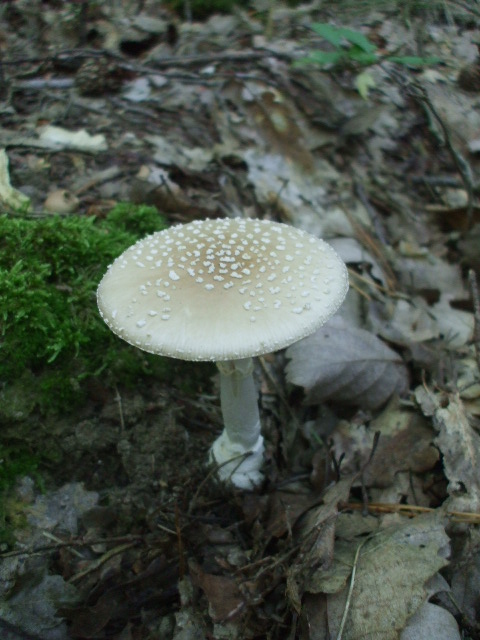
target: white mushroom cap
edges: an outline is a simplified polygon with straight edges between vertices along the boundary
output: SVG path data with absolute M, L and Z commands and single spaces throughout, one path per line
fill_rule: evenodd
M 348 291 L 348 276 L 344 263 L 327 243 L 307 233 L 284 224 L 252 219 L 219 219 L 192 222 L 155 233 L 137 242 L 114 261 L 100 283 L 97 295 L 100 314 L 111 330 L 124 340 L 145 351 L 186 360 L 201 361 L 222 361 L 250 357 L 281 349 L 312 333 L 337 311 Z

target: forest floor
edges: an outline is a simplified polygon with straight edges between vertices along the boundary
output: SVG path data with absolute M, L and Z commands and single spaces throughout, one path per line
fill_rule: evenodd
M 476 2 L 406 3 L 317 3 L 292 8 L 256 0 L 251 8 L 196 21 L 180 18 L 156 2 L 67 3 L 17 0 L 0 6 L 0 50 L 2 54 L 0 144 L 9 158 L 0 175 L 0 192 L 5 211 L 39 220 L 56 215 L 102 218 L 120 201 L 154 205 L 172 224 L 217 217 L 256 217 L 288 223 L 327 240 L 348 265 L 351 289 L 339 315 L 314 335 L 282 352 L 260 358 L 256 369 L 266 447 L 264 485 L 247 493 L 219 484 L 207 463 L 209 447 L 222 428 L 215 367 L 174 362 L 170 381 L 140 380 L 134 388 L 95 380 L 82 407 L 59 417 L 30 406 L 15 414 L 0 408 L 3 443 L 23 437 L 34 452 L 57 448 L 57 463 L 44 464 L 5 493 L 2 513 L 15 535 L 0 553 L 0 636 L 9 640 L 108 638 L 119 640 L 295 639 L 299 640 L 479 639 L 480 549 L 480 314 L 476 277 L 480 272 L 480 60 L 480 5 Z

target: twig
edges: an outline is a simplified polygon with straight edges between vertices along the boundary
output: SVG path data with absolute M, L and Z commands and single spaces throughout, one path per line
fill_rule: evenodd
M 186 570 L 185 554 L 183 542 L 182 532 L 182 528 L 180 524 L 180 512 L 178 507 L 178 503 L 175 503 L 175 526 L 177 541 L 177 546 L 179 562 L 179 578 L 181 579 L 185 576 Z
M 299 544 L 293 546 L 283 553 L 279 553 L 275 556 L 268 556 L 238 568 L 236 571 L 236 575 L 244 574 L 259 567 L 253 576 L 253 581 L 258 582 L 263 575 L 268 572 L 272 572 L 273 569 L 290 559 L 293 555 L 299 551 Z M 259 566 L 261 565 L 267 565 L 265 566 Z
M 366 543 L 370 538 L 367 538 L 360 543 L 357 548 L 354 559 L 347 598 L 338 634 L 336 640 L 341 640 L 350 608 L 353 590 L 355 581 L 356 571 L 358 564 L 361 549 Z
M 368 511 L 374 513 L 397 513 L 409 518 L 426 513 L 432 513 L 438 510 L 433 508 L 415 505 L 388 503 L 368 503 Z M 445 515 L 453 521 L 460 523 L 480 525 L 480 514 L 471 512 L 446 511 Z M 356 503 L 343 503 L 342 508 L 346 510 L 364 510 L 364 504 Z
M 169 534 L 174 536 L 177 535 L 177 532 L 157 522 L 156 527 L 159 529 Z
M 63 540 L 62 540 L 56 536 L 47 531 L 42 531 L 42 535 L 48 539 L 58 543 L 63 543 Z M 83 555 L 78 551 L 74 548 L 69 548 L 70 552 L 74 555 L 75 555 L 82 560 L 84 560 L 85 556 Z
M 345 213 L 349 221 L 353 228 L 355 237 L 378 261 L 383 271 L 389 293 L 393 293 L 397 288 L 397 280 L 388 258 L 384 250 L 384 246 L 382 242 L 373 237 L 371 233 L 357 220 L 350 214 L 347 208 L 342 206 L 342 209 Z
M 468 13 L 470 13 L 478 17 L 480 17 L 480 10 L 478 10 L 471 6 L 472 4 L 471 0 L 468 2 L 463 2 L 460 0 L 456 0 L 456 5 L 460 7 L 466 11 Z
M 470 268 L 468 275 L 469 282 L 472 296 L 474 319 L 473 341 L 476 358 L 477 368 L 480 374 L 480 300 L 475 271 Z
M 383 245 L 387 246 L 390 244 L 387 239 L 383 223 L 380 219 L 376 211 L 369 200 L 362 183 L 358 180 L 354 178 L 354 190 L 361 203 L 363 204 L 371 219 L 377 236 Z
M 31 79 L 19 81 L 15 83 L 15 89 L 22 89 L 37 90 L 41 91 L 47 89 L 68 89 L 74 86 L 74 80 L 71 78 L 33 78 Z
M 363 515 L 367 515 L 368 511 L 368 497 L 365 485 L 364 478 L 364 474 L 366 470 L 370 464 L 375 454 L 378 444 L 380 437 L 380 431 L 376 431 L 374 435 L 372 446 L 369 457 L 362 467 L 360 471 L 360 479 L 361 485 L 362 499 L 364 507 L 363 511 Z
M 122 171 L 118 166 L 114 166 L 100 172 L 85 182 L 74 191 L 75 195 L 80 195 L 89 190 L 99 185 L 104 183 L 115 179 L 126 174 L 126 172 Z
M 124 416 L 123 412 L 122 399 L 120 394 L 116 385 L 115 386 L 115 391 L 116 393 L 115 398 L 115 402 L 117 402 L 119 411 L 120 427 L 120 428 L 122 435 L 125 431 L 125 427 Z
M 130 535 L 128 536 L 120 536 L 108 538 L 90 539 L 86 540 L 82 539 L 66 541 L 60 541 L 55 544 L 38 546 L 31 549 L 15 550 L 0 554 L 0 558 L 4 558 L 20 556 L 31 556 L 50 551 L 56 551 L 62 548 L 81 547 L 89 547 L 98 544 L 105 544 L 119 542 L 130 542 L 143 540 L 144 536 L 138 535 Z
M 249 62 L 273 57 L 290 61 L 296 58 L 295 54 L 270 50 L 258 51 L 231 51 L 208 54 L 173 56 L 166 56 L 154 62 L 154 66 L 150 66 L 133 63 L 122 55 L 111 51 L 100 49 L 71 49 L 58 52 L 49 56 L 17 58 L 9 60 L 3 60 L 2 64 L 6 66 L 17 66 L 23 64 L 36 64 L 40 62 L 54 62 L 77 59 L 82 60 L 86 58 L 109 58 L 115 60 L 121 68 L 129 71 L 151 73 L 155 74 L 161 69 L 168 67 L 188 67 L 198 65 L 202 66 L 213 63 L 232 62 Z
M 296 415 L 286 398 L 280 386 L 271 373 L 266 365 L 265 358 L 262 356 L 258 358 L 258 360 L 260 365 L 263 373 L 274 390 L 288 414 L 290 418 L 298 429 L 299 423 Z
M 239 461 L 237 466 L 233 469 L 231 474 L 232 476 L 245 459 L 251 455 L 251 452 L 247 452 L 235 456 L 225 461 L 220 464 L 216 464 L 209 472 L 202 481 L 198 487 L 190 503 L 187 511 L 187 515 L 191 515 L 196 505 L 197 500 L 206 483 L 223 467 L 237 460 Z
M 67 581 L 70 583 L 75 583 L 79 581 L 86 576 L 96 570 L 102 565 L 115 556 L 127 550 L 136 546 L 137 542 L 125 543 L 127 544 L 120 545 L 110 550 L 104 554 L 98 559 L 91 562 L 88 567 L 74 575 Z
M 415 82 L 410 86 L 410 91 L 413 97 L 420 101 L 426 109 L 428 109 L 441 128 L 443 135 L 443 141 L 449 152 L 460 175 L 462 182 L 467 193 L 467 216 L 470 227 L 472 223 L 474 200 L 474 187 L 472 170 L 468 162 L 463 156 L 455 147 L 452 141 L 449 129 L 433 104 L 426 89 L 417 82 Z
M 435 187 L 435 186 L 444 187 L 459 188 L 463 186 L 461 181 L 456 177 L 445 175 L 434 176 L 426 175 L 421 176 L 412 176 L 411 179 L 412 183 L 417 184 L 423 184 Z M 480 194 L 480 181 L 476 181 L 473 186 L 473 190 L 475 194 Z

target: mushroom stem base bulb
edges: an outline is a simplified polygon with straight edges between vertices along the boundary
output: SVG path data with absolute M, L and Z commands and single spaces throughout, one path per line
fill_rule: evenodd
M 248 450 L 241 444 L 232 442 L 229 438 L 227 432 L 223 430 L 223 433 L 217 438 L 212 447 L 210 453 L 212 461 L 219 467 L 217 472 L 220 480 L 232 484 L 236 487 L 243 490 L 251 490 L 260 485 L 264 479 L 260 469 L 263 464 L 263 456 L 264 450 L 263 437 L 259 436 L 255 445 Z

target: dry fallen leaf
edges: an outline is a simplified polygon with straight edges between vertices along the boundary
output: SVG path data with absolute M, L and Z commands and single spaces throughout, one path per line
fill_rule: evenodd
M 327 613 L 327 597 L 323 594 L 306 594 L 303 604 L 301 614 L 302 625 L 305 631 L 303 635 L 301 636 L 302 640 L 324 640 L 329 637 Z
M 219 622 L 229 620 L 233 618 L 238 614 L 244 611 L 245 602 L 235 581 L 232 577 L 212 574 L 204 571 L 197 562 L 191 561 L 189 567 L 192 580 L 195 585 L 201 588 L 207 598 L 209 605 L 209 614 L 214 622 Z
M 353 476 L 342 479 L 328 489 L 323 498 L 322 503 L 308 511 L 299 524 L 296 534 L 301 542 L 300 550 L 297 558 L 291 564 L 287 573 L 287 595 L 293 607 L 300 613 L 303 596 L 305 592 L 319 592 L 314 587 L 314 581 L 317 574 L 325 575 L 328 571 L 333 559 L 336 521 L 338 516 L 339 504 L 347 501 Z M 335 575 L 335 589 L 340 588 L 348 576 L 349 570 L 347 566 L 347 572 L 340 577 L 340 585 Z
M 460 640 L 461 637 L 456 620 L 447 610 L 437 605 L 427 602 L 419 608 L 409 620 L 405 628 L 400 637 L 400 640 L 417 640 L 420 638 L 435 638 L 435 640 Z
M 315 333 L 291 346 L 287 351 L 287 356 L 290 360 L 286 370 L 288 381 L 305 388 L 307 394 L 306 399 L 307 404 L 319 404 L 327 400 L 360 406 L 365 409 L 371 409 L 381 406 L 395 393 L 402 394 L 408 387 L 408 379 L 407 370 L 400 356 L 374 335 L 364 330 L 348 325 L 340 316 L 333 318 Z
M 350 583 L 337 593 L 329 595 L 327 601 L 329 630 L 333 637 L 337 637 L 346 611 L 346 619 L 343 631 L 343 640 L 358 640 L 368 638 L 379 640 L 398 640 L 399 634 L 406 626 L 407 621 L 424 602 L 428 596 L 426 582 L 447 564 L 448 541 L 440 514 L 433 513 L 420 516 L 401 526 L 389 528 L 374 534 L 370 538 L 342 541 L 343 555 L 335 558 L 334 565 L 344 575 L 346 563 L 351 569 L 355 566 L 355 575 L 351 580 L 353 584 L 350 594 Z M 350 544 L 350 558 L 345 547 Z M 316 587 L 321 588 L 321 578 Z
M 449 508 L 456 511 L 478 512 L 480 505 L 480 437 L 470 425 L 461 399 L 457 393 L 435 393 L 422 386 L 417 388 L 415 392 L 415 397 L 425 416 L 432 416 L 434 426 L 439 432 L 435 442 L 442 454 L 445 474 L 449 480 L 448 491 L 450 497 Z
M 95 152 L 106 151 L 108 147 L 105 136 L 102 134 L 91 135 L 84 129 L 76 131 L 71 131 L 64 128 L 49 125 L 39 128 L 39 140 L 47 145 L 50 149 L 75 149 L 79 151 L 90 152 Z
M 462 553 L 457 555 L 458 559 L 454 559 L 451 568 L 451 585 L 452 595 L 455 602 L 462 614 L 462 617 L 472 629 L 478 624 L 478 596 L 480 592 L 480 534 L 477 527 L 470 529 L 468 534 L 462 541 Z
M 363 474 L 362 481 L 369 487 L 387 487 L 392 485 L 397 474 L 402 471 L 407 471 L 411 474 L 426 472 L 434 467 L 439 457 L 438 451 L 433 445 L 435 433 L 424 417 L 414 411 L 400 407 L 398 401 L 393 400 L 385 408 L 368 426 L 353 424 L 346 421 L 341 421 L 332 435 L 334 446 L 333 450 L 337 459 L 343 454 L 342 467 L 344 473 L 356 472 L 362 461 L 366 462 L 372 450 L 375 433 L 379 432 L 380 436 L 374 455 Z
M 72 607 L 77 604 L 78 596 L 76 589 L 59 575 L 48 575 L 43 569 L 31 569 L 21 577 L 9 595 L 0 599 L 0 621 L 9 626 L 2 625 L 0 631 L 2 639 L 33 638 L 45 638 L 45 640 L 64 640 L 67 636 L 66 622 L 58 612 L 59 607 Z M 9 636 L 9 631 L 13 629 L 17 632 Z

